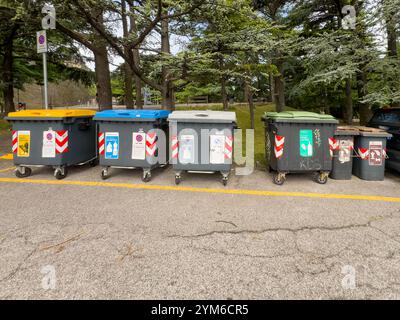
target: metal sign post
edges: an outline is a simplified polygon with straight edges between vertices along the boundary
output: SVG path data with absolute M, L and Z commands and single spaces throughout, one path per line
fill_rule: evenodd
M 42 53 L 43 57 L 43 69 L 44 89 L 44 108 L 48 110 L 48 92 L 47 71 L 47 41 L 46 32 L 47 31 L 43 30 L 37 32 L 37 53 Z
M 56 18 L 55 7 L 48 5 L 44 5 L 41 12 L 47 15 L 42 19 L 42 27 L 44 30 L 37 32 L 37 53 L 42 53 L 43 57 L 43 76 L 44 82 L 43 80 L 44 86 L 44 109 L 48 109 L 48 84 L 47 61 L 47 50 L 48 52 L 47 44 L 47 40 L 46 29 L 55 29 L 56 25 Z

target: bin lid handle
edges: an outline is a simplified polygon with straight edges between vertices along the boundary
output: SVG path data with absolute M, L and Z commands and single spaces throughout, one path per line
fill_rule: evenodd
M 210 116 L 206 113 L 198 113 L 194 116 L 199 117 L 207 117 Z

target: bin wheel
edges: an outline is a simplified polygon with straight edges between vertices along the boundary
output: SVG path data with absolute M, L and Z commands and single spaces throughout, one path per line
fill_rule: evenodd
M 142 181 L 147 183 L 147 182 L 151 181 L 151 173 L 149 172 L 145 172 L 147 173 L 143 173 L 142 177 Z
M 21 172 L 20 169 L 16 169 L 15 173 L 16 177 L 21 178 L 29 177 L 32 173 L 32 169 L 28 167 L 23 167 L 24 172 Z
M 228 180 L 228 178 L 223 178 L 222 181 L 223 186 L 227 186 Z
M 99 161 L 98 159 L 94 159 L 89 162 L 90 167 L 94 167 L 98 165 Z
M 320 184 L 326 184 L 328 180 L 328 176 L 326 174 L 322 173 L 317 173 L 315 177 L 316 182 Z
M 108 178 L 108 171 L 107 169 L 103 169 L 101 172 L 101 177 L 104 181 L 105 180 Z
M 64 179 L 67 175 L 68 171 L 67 173 L 67 168 L 65 167 L 63 168 L 59 168 L 55 169 L 54 174 L 55 178 L 59 180 L 60 180 Z
M 273 180 L 274 184 L 279 185 L 283 185 L 285 181 L 285 177 L 284 175 L 280 173 L 276 173 L 275 175 L 274 173 Z
M 179 176 L 175 176 L 175 184 L 178 185 L 181 183 L 181 177 Z

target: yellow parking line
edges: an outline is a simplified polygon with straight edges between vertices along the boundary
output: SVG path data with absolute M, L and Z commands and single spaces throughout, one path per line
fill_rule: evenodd
M 16 168 L 14 167 L 16 166 L 11 166 L 13 167 L 10 167 L 3 169 L 0 170 L 0 173 L 10 171 Z
M 208 193 L 234 195 L 246 195 L 272 197 L 296 197 L 309 198 L 332 199 L 362 200 L 371 201 L 394 202 L 400 202 L 400 197 L 373 196 L 365 195 L 339 194 L 310 193 L 300 192 L 269 191 L 242 189 L 231 189 L 203 188 L 193 187 L 175 186 L 153 185 L 105 182 L 85 181 L 57 180 L 29 179 L 7 178 L 0 178 L 0 183 L 11 183 L 34 184 L 57 185 L 76 186 L 99 187 L 104 187 L 149 190 L 174 191 L 183 192 Z
M 1 161 L 2 160 L 13 160 L 13 154 L 11 153 L 7 154 L 4 154 L 6 155 L 0 156 Z

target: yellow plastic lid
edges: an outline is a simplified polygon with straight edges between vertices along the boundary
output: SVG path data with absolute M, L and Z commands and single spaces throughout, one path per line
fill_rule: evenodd
M 38 109 L 36 110 L 25 110 L 16 112 L 12 112 L 8 114 L 8 118 L 57 118 L 78 117 L 91 117 L 95 115 L 96 111 L 92 110 L 74 109 L 62 109 L 52 110 Z

